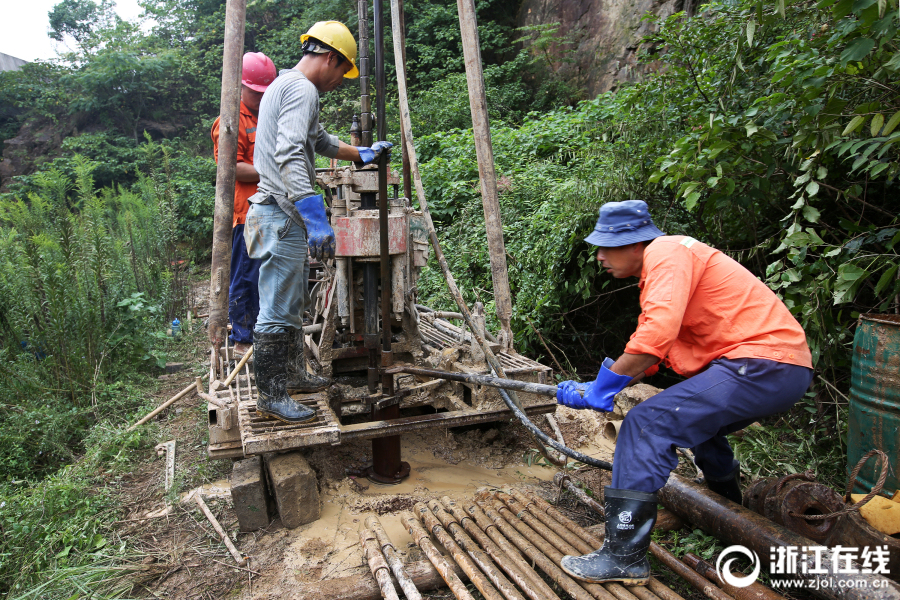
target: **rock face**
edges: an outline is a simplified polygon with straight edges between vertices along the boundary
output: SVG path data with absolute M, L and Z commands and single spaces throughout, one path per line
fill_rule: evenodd
M 659 67 L 655 64 L 637 65 L 637 51 L 643 37 L 653 32 L 652 24 L 641 19 L 648 13 L 665 18 L 681 10 L 691 14 L 692 0 L 523 0 L 517 20 L 519 26 L 532 26 L 559 22 L 558 35 L 575 43 L 564 47 L 574 50 L 574 64 L 554 65 L 565 80 L 579 83 L 586 89 L 589 98 L 613 89 L 625 81 L 636 81 Z

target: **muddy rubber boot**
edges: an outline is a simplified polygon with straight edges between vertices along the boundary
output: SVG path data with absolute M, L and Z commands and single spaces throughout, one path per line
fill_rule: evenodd
M 313 420 L 316 415 L 315 411 L 294 400 L 287 394 L 286 385 L 287 375 L 285 366 L 293 335 L 288 333 L 267 334 L 254 332 L 254 369 L 258 393 L 257 412 L 262 415 L 269 416 L 288 423 L 301 423 Z
M 287 356 L 287 378 L 286 389 L 305 394 L 321 391 L 325 389 L 332 383 L 329 379 L 312 374 L 306 370 L 305 347 L 302 330 L 294 329 L 287 329 L 287 335 L 292 339 Z
M 578 580 L 594 583 L 611 582 L 621 582 L 626 585 L 646 585 L 650 575 L 650 565 L 647 555 L 651 540 L 651 533 L 657 517 L 657 494 L 607 487 L 604 494 L 606 521 L 605 538 L 602 548 L 582 556 L 565 556 L 560 563 L 564 571 Z
M 707 485 L 710 490 L 738 504 L 742 504 L 742 494 L 740 486 L 740 465 L 737 465 L 732 472 L 725 476 L 714 478 L 704 473 Z

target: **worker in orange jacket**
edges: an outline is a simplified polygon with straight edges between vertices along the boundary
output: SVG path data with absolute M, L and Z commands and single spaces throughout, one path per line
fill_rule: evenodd
M 274 64 L 264 53 L 245 53 L 243 58 L 242 81 L 234 203 L 231 264 L 229 294 L 229 318 L 232 328 L 230 339 L 234 346 L 235 355 L 244 355 L 252 345 L 252 334 L 259 312 L 259 297 L 258 286 L 260 261 L 249 258 L 243 233 L 249 206 L 248 199 L 257 192 L 257 184 L 260 178 L 254 166 L 253 158 L 259 109 L 263 94 L 278 74 Z M 219 132 L 220 119 L 216 118 L 211 130 L 215 158 L 218 163 Z
M 605 488 L 606 540 L 601 548 L 582 557 L 566 556 L 561 563 L 564 570 L 577 579 L 590 582 L 620 581 L 629 584 L 645 584 L 650 574 L 647 552 L 657 511 L 657 493 L 678 463 L 676 448 L 691 448 L 710 489 L 737 503 L 741 503 L 740 466 L 725 436 L 769 415 L 788 410 L 804 395 L 812 379 L 811 355 L 803 329 L 772 290 L 741 265 L 718 250 L 687 236 L 667 236 L 653 224 L 645 201 L 633 200 L 602 205 L 595 230 L 585 241 L 600 247 L 596 257 L 614 278 L 639 277 L 641 313 L 636 330 L 618 360 L 606 359 L 595 382 L 585 384 L 568 381 L 559 385 L 558 400 L 570 408 L 612 411 L 615 394 L 645 374 L 654 374 L 661 362 L 688 379 L 663 391 L 629 410 L 617 438 L 611 486 Z

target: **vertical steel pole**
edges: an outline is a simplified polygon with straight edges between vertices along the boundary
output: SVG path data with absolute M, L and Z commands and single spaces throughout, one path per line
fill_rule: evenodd
M 381 293 L 381 325 L 382 329 L 381 372 L 382 394 L 387 397 L 394 395 L 393 375 L 385 372 L 393 363 L 391 336 L 391 279 L 388 226 L 389 221 L 388 170 L 388 155 L 384 153 L 378 162 Z M 378 141 L 386 140 L 386 86 L 384 56 L 385 52 L 383 0 L 374 0 L 373 15 L 375 46 L 376 124 Z M 401 462 L 401 450 L 400 437 L 396 435 L 372 440 L 373 460 L 372 479 L 382 483 L 398 483 L 409 471 L 409 466 Z M 380 407 L 373 406 L 371 415 L 373 420 L 397 419 L 400 415 L 399 404 L 395 402 L 388 406 Z
M 369 44 L 368 21 L 368 0 L 358 0 L 359 59 L 358 66 L 360 73 L 360 95 L 361 111 L 360 122 L 362 146 L 372 146 L 372 125 L 371 102 L 369 80 Z
M 225 342 L 227 335 L 232 230 L 240 106 L 242 61 L 244 41 L 246 0 L 227 0 L 224 36 L 223 66 L 220 109 L 219 159 L 217 167 L 213 235 L 208 336 L 215 351 Z
M 474 0 L 457 0 L 474 136 L 481 183 L 482 197 L 496 308 L 501 327 L 498 337 L 504 349 L 514 347 L 510 323 L 512 311 L 505 250 L 499 204 L 489 119 L 488 115 Z

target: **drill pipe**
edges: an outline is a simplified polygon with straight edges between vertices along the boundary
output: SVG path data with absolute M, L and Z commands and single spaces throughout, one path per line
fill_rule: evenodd
M 583 589 L 578 582 L 571 578 L 548 557 L 541 549 L 539 545 L 519 533 L 496 512 L 487 502 L 466 506 L 466 512 L 478 519 L 487 518 L 491 520 L 495 530 L 499 530 L 504 536 L 548 575 L 554 583 L 558 585 L 576 600 L 593 600 L 593 596 Z
M 734 600 L 733 598 L 691 569 L 667 550 L 654 542 L 651 542 L 650 552 L 671 570 L 681 577 L 697 590 L 712 600 Z
M 450 533 L 459 546 L 463 549 L 488 577 L 501 594 L 509 600 L 525 600 L 512 583 L 494 566 L 494 562 L 469 535 L 465 532 L 461 526 L 443 506 L 439 501 L 433 499 L 428 502 L 428 507 L 446 531 Z M 498 560 L 497 565 L 502 567 Z M 512 569 L 513 575 L 516 569 Z
M 731 544 L 743 545 L 763 557 L 770 556 L 776 547 L 807 547 L 816 546 L 815 542 L 805 537 L 794 533 L 756 513 L 734 503 L 722 504 L 721 496 L 704 487 L 693 483 L 673 473 L 659 493 L 659 502 L 685 520 L 696 525 L 716 537 Z M 797 572 L 793 576 L 812 583 L 808 590 L 816 596 L 830 600 L 900 600 L 900 588 L 886 577 L 876 574 L 834 572 L 835 557 L 832 549 L 825 549 L 817 562 L 815 556 L 804 555 L 797 562 Z M 826 570 L 822 575 L 816 574 L 820 570 Z
M 494 588 L 481 572 L 476 565 L 459 546 L 431 512 L 423 503 L 419 502 L 414 505 L 413 512 L 432 535 L 443 545 L 470 580 L 487 600 L 503 600 L 503 598 Z
M 524 508 L 510 496 L 506 494 L 496 493 L 495 497 L 506 503 L 511 511 L 519 511 L 516 516 L 542 536 L 564 554 L 576 555 L 589 553 L 598 548 L 584 542 L 575 535 L 572 545 L 555 533 L 543 523 L 533 517 L 533 513 L 536 509 L 528 510 Z M 612 594 L 619 600 L 638 600 L 634 594 L 619 583 L 612 582 L 601 584 L 581 584 L 591 591 L 588 585 L 597 586 Z M 562 523 L 553 523 L 551 527 L 558 528 Z
M 431 541 L 427 533 L 412 514 L 407 513 L 400 519 L 416 543 L 431 562 L 458 600 L 474 600 L 463 583 Z
M 360 538 L 360 542 L 363 548 L 370 570 L 378 583 L 382 593 L 383 598 L 387 600 L 400 600 L 391 580 L 390 574 L 390 570 L 379 548 L 374 534 L 368 528 L 364 528 L 359 532 Z
M 445 495 L 441 500 L 443 506 L 463 527 L 510 577 L 531 600 L 559 600 L 558 596 L 540 578 L 512 547 L 510 553 L 505 551 L 487 534 L 481 529 L 476 521 L 468 515 L 452 500 Z
M 754 582 L 744 587 L 732 586 L 721 579 L 712 565 L 694 554 L 688 553 L 683 556 L 682 561 L 698 573 L 718 586 L 737 600 L 785 600 L 783 596 L 759 582 Z
M 592 547 L 579 538 L 574 539 L 571 543 L 560 536 L 518 502 L 510 495 L 500 492 L 495 492 L 493 497 L 504 503 L 515 516 L 549 542 L 557 549 L 564 554 L 579 555 L 593 552 L 596 548 Z
M 377 516 L 371 514 L 366 520 L 365 524 L 375 535 L 382 552 L 396 578 L 407 599 L 408 600 L 421 600 L 421 596 L 407 572 L 405 567 Z
M 513 514 L 507 506 L 497 499 L 492 499 L 493 507 L 500 516 L 517 530 L 522 535 L 538 547 L 555 565 L 559 565 L 565 553 L 561 552 L 552 544 L 535 531 L 527 524 Z M 599 584 L 579 582 L 580 586 L 598 600 L 617 600 L 615 596 Z M 578 554 L 573 548 L 572 554 Z
M 555 528 L 560 524 L 585 542 L 594 549 L 599 549 L 602 545 L 602 540 L 591 534 L 563 515 L 554 507 L 536 494 L 526 494 L 517 489 L 512 489 L 511 494 L 524 505 L 530 511 L 543 520 L 550 527 Z M 550 519 L 550 521 L 544 520 L 542 516 Z M 532 505 L 536 509 L 531 509 Z
M 547 502 L 535 494 L 525 494 L 514 489 L 512 494 L 518 498 L 530 501 L 532 504 L 526 504 L 527 509 L 534 514 L 536 510 L 543 510 L 546 514 L 555 518 L 559 522 L 551 527 L 557 528 L 561 525 L 583 540 L 592 548 L 601 548 L 602 540 L 581 527 L 563 515 Z M 662 584 L 651 576 L 650 583 L 660 584 L 652 591 L 643 586 L 628 586 L 628 591 L 642 600 L 654 600 L 658 597 L 664 600 L 683 600 L 679 595 Z M 660 592 L 660 588 L 665 591 Z
M 558 386 L 533 383 L 469 373 L 463 373 L 401 365 L 391 368 L 386 372 L 391 374 L 402 373 L 447 380 L 471 383 L 493 387 L 527 392 L 555 398 Z

